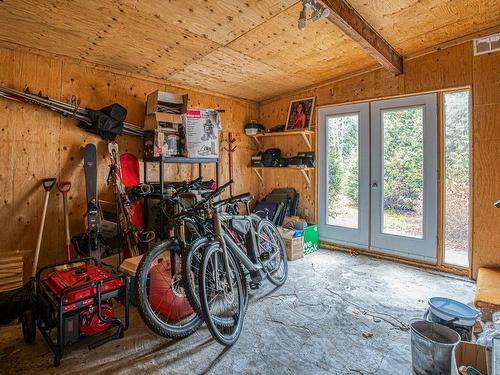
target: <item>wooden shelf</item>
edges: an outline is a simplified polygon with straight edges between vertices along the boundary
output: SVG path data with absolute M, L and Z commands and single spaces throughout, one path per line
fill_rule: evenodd
M 289 130 L 291 131 L 275 132 L 269 132 L 259 133 L 255 135 L 250 135 L 254 140 L 259 147 L 262 148 L 262 143 L 258 138 L 274 137 L 287 136 L 296 136 L 300 135 L 303 139 L 309 151 L 313 151 L 312 136 L 315 132 L 311 130 Z
M 263 181 L 264 183 L 264 178 L 262 172 L 263 169 L 285 169 L 289 171 L 292 170 L 300 171 L 308 187 L 311 187 L 311 178 L 310 171 L 314 171 L 314 168 L 306 168 L 284 167 L 276 167 L 254 166 L 249 166 L 256 174 L 262 183 Z

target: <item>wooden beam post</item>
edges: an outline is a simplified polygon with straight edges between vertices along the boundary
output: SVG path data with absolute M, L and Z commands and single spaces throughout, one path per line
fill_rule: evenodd
M 371 56 L 392 73 L 397 75 L 403 73 L 403 59 L 387 41 L 386 41 L 344 0 L 321 0 L 331 11 L 327 19 L 338 27 L 350 37 L 361 45 Z

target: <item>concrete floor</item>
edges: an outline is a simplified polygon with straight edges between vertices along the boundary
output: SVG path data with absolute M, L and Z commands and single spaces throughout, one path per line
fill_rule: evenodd
M 464 279 L 363 256 L 351 256 L 345 253 L 322 250 L 289 264 L 289 278 L 285 286 L 277 290 L 267 287 L 253 293 L 241 337 L 232 348 L 225 348 L 214 342 L 205 327 L 186 339 L 176 342 L 156 336 L 149 332 L 134 309 L 132 309 L 131 326 L 122 340 L 112 342 L 89 352 L 86 347 L 87 342 L 79 343 L 69 350 L 58 369 L 53 369 L 51 353 L 39 334 L 34 345 L 23 344 L 19 325 L 0 327 L 0 373 L 63 373 L 67 374 L 88 373 L 112 373 L 225 374 L 411 374 L 410 336 L 406 328 L 410 319 L 422 317 L 426 309 L 427 299 L 432 296 L 446 296 L 468 303 L 473 299 L 474 284 Z M 363 332 L 372 332 L 373 336 L 365 339 Z

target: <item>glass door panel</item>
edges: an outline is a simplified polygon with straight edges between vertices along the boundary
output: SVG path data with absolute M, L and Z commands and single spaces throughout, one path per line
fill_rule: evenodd
M 383 233 L 419 238 L 423 238 L 423 117 L 424 107 L 414 107 L 382 111 L 383 163 L 383 180 L 382 185 L 383 224 L 382 229 Z
M 359 174 L 359 113 L 329 116 L 326 118 L 327 134 L 327 151 L 328 155 L 327 170 L 328 199 L 327 218 L 327 224 L 356 229 L 359 229 L 359 192 L 358 188 Z

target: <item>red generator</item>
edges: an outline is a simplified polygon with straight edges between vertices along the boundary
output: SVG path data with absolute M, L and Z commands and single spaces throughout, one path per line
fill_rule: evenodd
M 113 327 L 117 327 L 116 331 L 90 343 L 89 349 L 95 348 L 111 340 L 121 338 L 129 325 L 129 283 L 127 275 L 120 273 L 114 275 L 97 265 L 97 261 L 92 258 L 83 258 L 59 264 L 43 267 L 36 273 L 36 283 L 37 310 L 34 314 L 36 325 L 54 354 L 54 366 L 58 366 L 63 355 L 65 347 L 74 343 L 85 337 L 101 334 Z M 112 299 L 119 299 L 124 305 L 125 324 L 116 316 L 112 303 Z M 33 341 L 36 333 L 35 327 L 31 328 L 23 322 L 23 332 L 26 341 Z M 31 333 L 32 337 L 27 339 L 26 335 Z

